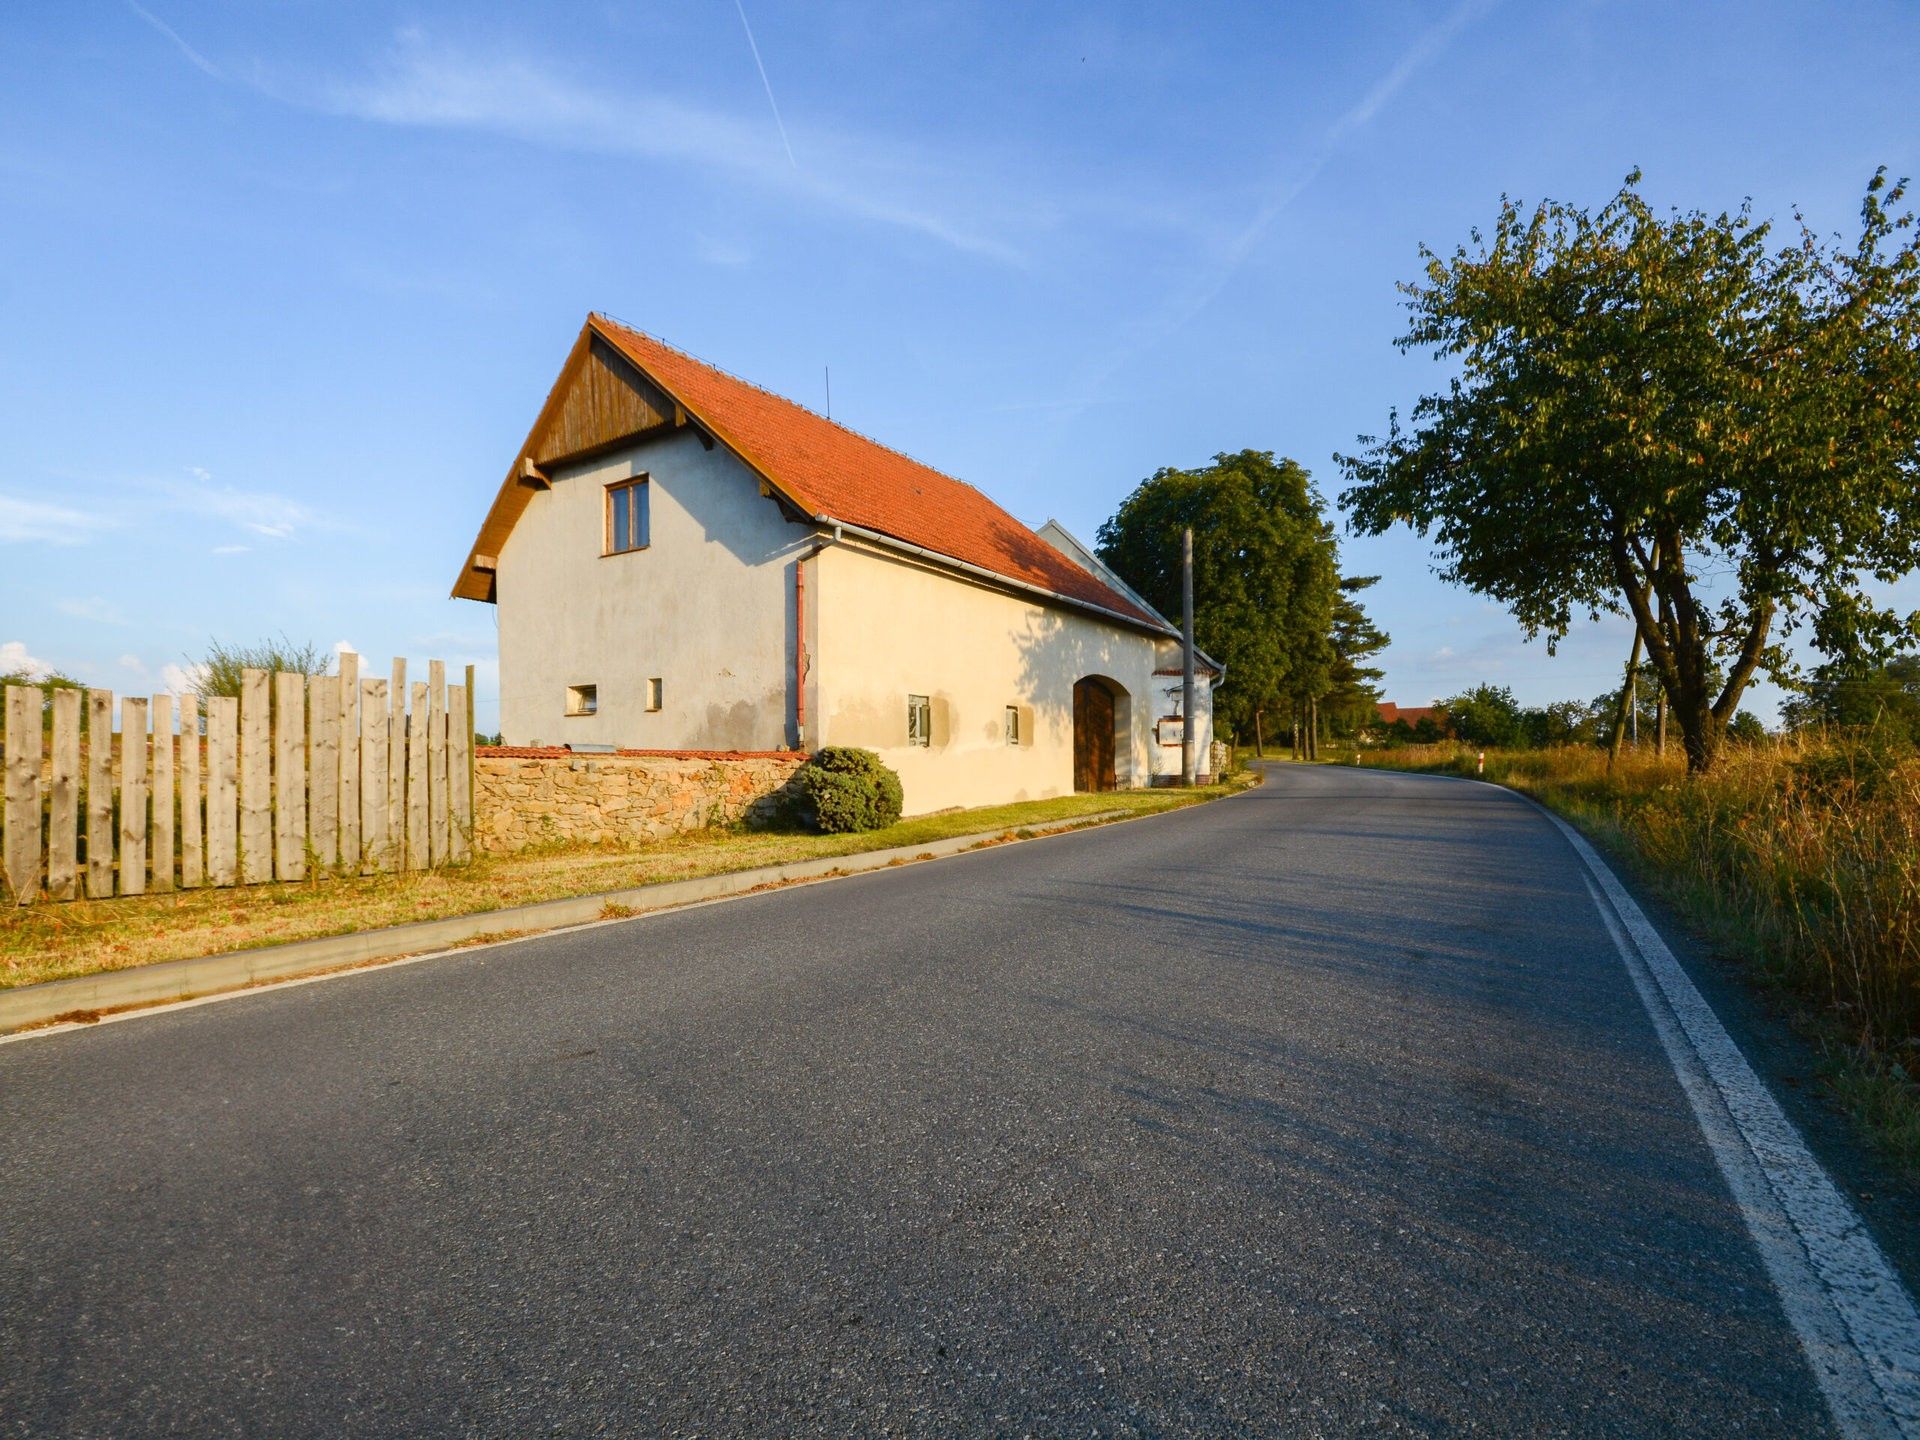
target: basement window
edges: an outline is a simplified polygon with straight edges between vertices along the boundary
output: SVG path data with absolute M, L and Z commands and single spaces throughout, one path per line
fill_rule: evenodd
M 609 484 L 606 488 L 605 554 L 612 555 L 646 548 L 650 540 L 649 505 L 649 486 L 645 477 Z
M 597 713 L 597 685 L 575 685 L 567 687 L 565 715 L 570 716 L 590 716 Z
M 647 682 L 647 700 L 646 709 L 652 713 L 661 710 L 663 702 L 663 682 L 661 677 L 652 677 Z
M 1020 729 L 1020 711 L 1018 706 L 1009 705 L 1005 707 L 1005 743 L 1010 746 L 1018 746 L 1021 740 Z
M 930 747 L 930 701 L 928 696 L 910 694 L 907 698 L 907 743 L 911 746 Z

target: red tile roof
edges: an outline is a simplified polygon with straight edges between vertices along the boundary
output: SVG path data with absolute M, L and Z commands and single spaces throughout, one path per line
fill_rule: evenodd
M 868 529 L 1014 580 L 1113 611 L 1161 630 L 1160 622 L 1057 550 L 975 488 L 794 403 L 707 364 L 659 340 L 597 314 L 589 323 L 715 435 L 809 514 Z
M 1445 726 L 1448 716 L 1446 709 L 1440 706 L 1416 707 L 1404 707 L 1391 702 L 1377 702 L 1378 717 L 1381 722 L 1389 725 L 1401 720 L 1413 726 L 1423 719 L 1431 719 L 1436 725 Z

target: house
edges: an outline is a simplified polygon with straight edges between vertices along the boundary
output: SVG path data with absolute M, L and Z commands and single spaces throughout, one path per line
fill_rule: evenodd
M 1408 707 L 1385 701 L 1376 703 L 1379 724 L 1390 727 L 1397 723 L 1404 723 L 1410 727 L 1417 727 L 1424 721 L 1429 722 L 1437 732 L 1444 734 L 1448 728 L 1449 717 L 1445 707 L 1437 705 L 1422 707 Z
M 506 745 L 714 752 L 764 752 L 848 745 L 875 749 L 902 777 L 908 813 L 1170 782 L 1180 773 L 1180 644 L 1177 628 L 1056 524 L 1030 530 L 973 487 L 600 314 L 590 316 L 495 497 L 452 592 L 497 606 L 502 730 Z M 1200 655 L 1195 706 L 1196 768 L 1207 769 L 1217 664 Z

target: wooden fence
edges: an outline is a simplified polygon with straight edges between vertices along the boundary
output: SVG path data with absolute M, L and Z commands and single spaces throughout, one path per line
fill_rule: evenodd
M 406 685 L 406 661 L 394 661 L 391 680 L 358 677 L 357 656 L 343 654 L 339 675 L 319 676 L 244 670 L 240 697 L 211 697 L 202 718 L 194 696 L 123 697 L 117 735 L 111 690 L 52 690 L 5 686 L 4 800 L 0 802 L 0 866 L 15 905 L 305 878 L 313 874 L 415 870 L 467 861 L 471 853 L 473 826 L 471 670 L 466 685 L 446 685 L 443 662 L 429 662 L 427 681 Z

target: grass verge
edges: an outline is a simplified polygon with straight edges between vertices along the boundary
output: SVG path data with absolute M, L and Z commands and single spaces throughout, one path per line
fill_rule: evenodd
M 1589 747 L 1486 753 L 1485 778 L 1529 794 L 1575 823 L 1742 968 L 1815 1046 L 1827 1089 L 1912 1184 L 1920 1179 L 1920 758 L 1870 737 L 1809 740 L 1730 750 L 1710 776 L 1689 778 L 1680 757 L 1627 753 L 1609 775 L 1604 753 Z M 1473 776 L 1476 754 L 1465 746 L 1433 745 L 1365 752 L 1362 762 L 1376 767 Z
M 1209 787 L 1083 794 L 910 818 L 883 829 L 846 836 L 738 829 L 699 831 L 644 845 L 553 847 L 506 857 L 483 857 L 461 868 L 390 876 L 320 877 L 300 882 L 36 906 L 0 911 L 0 988 L 349 933 L 801 860 L 846 855 L 1118 810 L 1133 816 L 1178 808 L 1232 793 L 1243 781 Z

